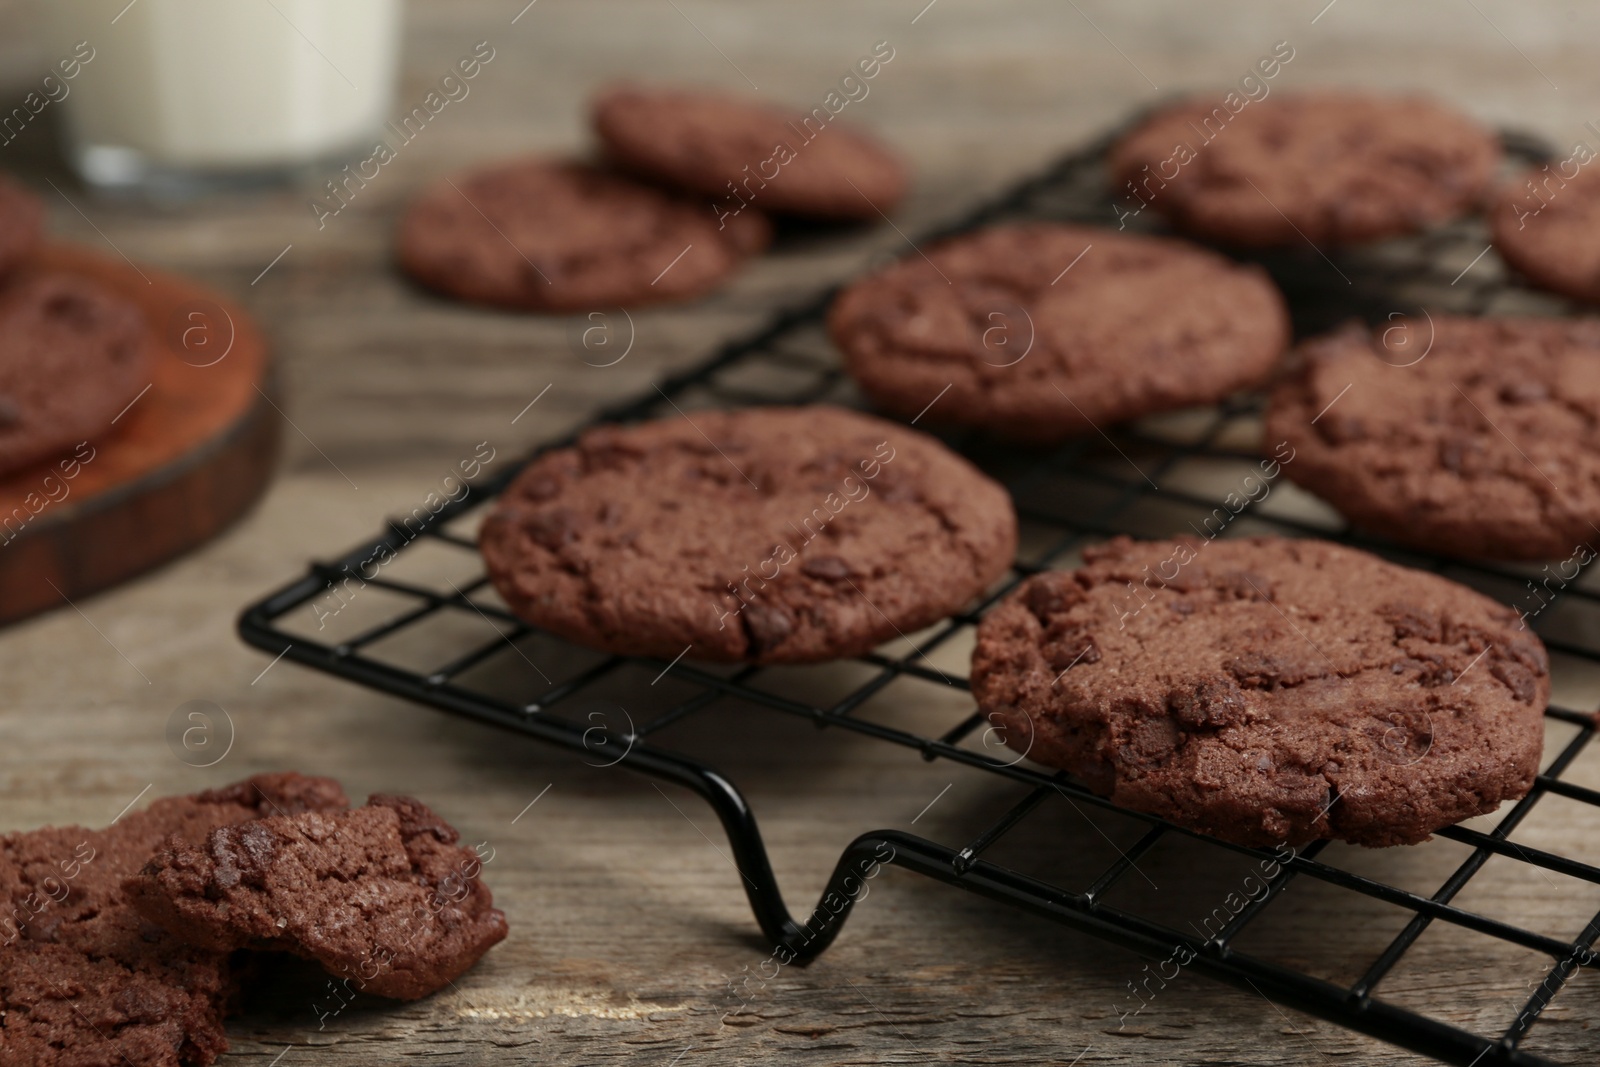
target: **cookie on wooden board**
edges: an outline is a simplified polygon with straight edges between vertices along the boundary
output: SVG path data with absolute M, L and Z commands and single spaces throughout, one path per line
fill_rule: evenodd
M 1413 546 L 1452 555 L 1517 560 L 1561 559 L 1600 541 L 1600 320 L 1431 316 L 1393 320 L 1379 330 L 1353 325 L 1301 345 L 1298 369 L 1275 389 L 1265 418 L 1266 440 L 1289 443 L 1296 457 L 1283 468 L 1286 476 L 1326 500 L 1357 525 Z
M 661 421 L 591 430 L 575 445 L 536 458 L 506 491 L 481 529 L 480 543 L 494 586 L 519 617 L 573 642 L 616 653 L 718 661 L 813 662 L 860 654 L 956 613 L 1009 569 L 1016 544 L 1016 516 L 1006 491 L 936 440 L 903 426 L 831 406 L 695 412 Z
M 696 89 L 618 85 L 599 93 L 592 105 L 593 124 L 609 159 L 631 172 L 713 200 L 719 217 L 728 219 L 753 210 L 832 220 L 874 220 L 895 210 L 909 185 L 904 166 L 877 141 L 839 122 L 823 107 L 810 113 L 782 108 L 730 93 Z
M 60 1064 L 125 1063 L 171 1067 L 211 1064 L 228 1046 L 222 1020 L 236 985 L 227 954 L 189 944 L 138 915 L 124 887 L 170 834 L 202 838 L 212 829 L 280 813 L 338 810 L 348 803 L 335 781 L 292 774 L 260 775 L 223 789 L 156 800 L 146 810 L 124 814 L 108 829 L 48 828 L 0 836 L 0 1032 L 0 1063 Z
M 513 309 L 557 312 L 689 300 L 720 286 L 745 259 L 766 247 L 771 227 L 759 213 L 747 212 L 721 226 L 708 205 L 672 195 L 622 176 L 579 163 L 524 159 L 492 165 L 444 179 L 422 191 L 408 206 L 399 228 L 398 255 L 401 266 L 418 283 L 460 300 Z
M 82 442 L 92 442 L 115 432 L 114 420 L 150 382 L 151 341 L 148 323 L 139 308 L 90 280 L 61 272 L 22 276 L 0 288 L 0 475 L 70 452 Z
M 268 817 L 240 825 L 220 826 L 201 838 L 170 837 L 128 887 L 136 907 L 147 918 L 188 941 L 219 952 L 247 949 L 286 951 L 316 961 L 351 990 L 407 1000 L 421 998 L 450 984 L 507 934 L 506 920 L 478 875 L 483 865 L 476 851 L 458 845 L 459 834 L 423 804 L 411 798 L 377 795 L 359 809 Z
M 1502 154 L 1495 134 L 1455 110 L 1417 96 L 1383 96 L 1327 90 L 1294 94 L 1280 93 L 1230 109 L 1218 94 L 1196 96 L 1157 110 L 1117 143 L 1109 154 L 1114 196 L 1122 218 L 1150 209 L 1186 233 L 1238 246 L 1280 246 L 1306 242 L 1331 247 L 1421 231 L 1466 214 L 1482 203 Z
M 1279 539 L 1137 542 L 1119 538 L 1086 551 L 1081 569 L 1035 575 L 986 615 L 979 627 L 971 680 L 976 701 L 1012 747 L 1037 763 L 1064 769 L 1117 803 L 1238 844 L 1262 846 L 1334 837 L 1372 847 L 1417 842 L 1443 827 L 1487 811 L 1530 790 L 1539 765 L 1549 684 L 1546 650 L 1515 612 L 1451 581 L 1328 542 Z
M 1073 225 L 1036 223 L 989 228 L 942 242 L 852 284 L 836 299 L 827 317 L 830 336 L 843 352 L 848 373 L 881 410 L 908 419 L 925 412 L 928 422 L 981 427 L 1008 439 L 1055 442 L 1139 416 L 1215 401 L 1268 377 L 1290 340 L 1290 326 L 1284 301 L 1265 273 L 1185 242 Z

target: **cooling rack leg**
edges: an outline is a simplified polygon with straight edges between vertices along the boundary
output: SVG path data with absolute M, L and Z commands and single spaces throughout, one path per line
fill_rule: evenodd
M 728 838 L 734 861 L 756 920 L 766 938 L 776 945 L 789 945 L 802 935 L 802 931 L 789 914 L 770 864 L 755 817 L 743 795 L 732 783 L 713 770 L 690 762 L 634 749 L 623 762 L 623 766 L 674 782 L 695 792 L 709 803 L 718 817 Z
M 816 908 L 799 923 L 789 912 L 773 874 L 755 817 L 744 797 L 733 784 L 711 769 L 635 750 L 624 763 L 632 769 L 674 781 L 698 793 L 711 805 L 725 829 L 750 906 L 763 933 L 784 963 L 808 964 L 832 943 L 854 905 L 868 894 L 871 883 L 886 865 L 900 865 L 942 878 L 955 876 L 947 855 L 923 839 L 893 831 L 872 832 L 858 837 L 844 851 Z
M 816 907 L 801 923 L 794 924 L 790 938 L 778 944 L 791 956 L 787 962 L 805 964 L 814 959 L 834 941 L 854 906 L 869 894 L 872 882 L 885 866 L 895 865 L 946 881 L 957 879 L 949 852 L 923 839 L 896 831 L 876 831 L 864 834 L 853 841 L 842 854 Z
M 896 865 L 948 882 L 959 879 L 947 850 L 914 835 L 889 830 L 870 832 L 855 839 L 843 852 L 815 909 L 797 922 L 784 902 L 753 812 L 738 789 L 714 770 L 647 750 L 634 749 L 622 763 L 631 769 L 678 783 L 703 797 L 716 813 L 728 838 L 735 863 L 757 923 L 782 963 L 804 965 L 817 957 L 833 942 L 856 903 L 868 895 L 872 882 L 886 865 Z
M 833 942 L 853 907 L 870 892 L 871 883 L 886 865 L 904 861 L 903 850 L 885 834 L 869 833 L 857 838 L 843 853 L 815 909 L 794 927 L 790 937 L 777 946 L 778 952 L 789 954 L 786 961 L 804 965 L 814 959 Z

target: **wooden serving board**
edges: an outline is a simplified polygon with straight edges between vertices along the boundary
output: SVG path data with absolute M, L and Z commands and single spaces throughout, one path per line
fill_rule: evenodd
M 198 284 L 73 246 L 56 245 L 37 256 L 37 266 L 87 275 L 141 306 L 150 321 L 153 341 L 150 388 L 116 419 L 115 428 L 80 451 L 0 479 L 0 623 L 12 622 L 125 581 L 206 541 L 243 514 L 262 495 L 274 467 L 281 419 L 268 398 L 268 353 L 262 335 L 240 308 Z

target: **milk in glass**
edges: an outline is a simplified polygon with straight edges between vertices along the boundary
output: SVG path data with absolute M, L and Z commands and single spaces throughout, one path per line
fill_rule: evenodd
M 64 102 L 69 153 L 85 181 L 102 187 L 178 186 L 286 172 L 354 149 L 382 124 L 393 98 L 397 75 L 401 14 L 398 0 L 133 0 L 51 0 L 45 8 L 54 47 L 67 56 L 83 41 L 94 51 Z

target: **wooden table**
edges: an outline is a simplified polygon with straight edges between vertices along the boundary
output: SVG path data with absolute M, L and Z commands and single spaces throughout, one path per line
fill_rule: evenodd
M 540 0 L 519 14 L 525 0 L 457 0 L 412 5 L 401 97 L 408 107 L 477 41 L 489 40 L 497 56 L 474 85 L 320 232 L 308 204 L 318 182 L 294 191 L 156 207 L 102 202 L 70 182 L 54 155 L 51 114 L 0 153 L 0 162 L 49 194 L 55 232 L 205 280 L 242 300 L 262 321 L 280 358 L 288 450 L 277 485 L 256 513 L 213 545 L 144 579 L 1 633 L 0 829 L 108 821 L 132 801 L 286 767 L 339 776 L 351 793 L 411 791 L 497 852 L 487 875 L 513 934 L 453 990 L 414 1005 L 353 1007 L 319 1031 L 307 989 L 232 1024 L 233 1063 L 375 1064 L 436 1058 L 448 1063 L 995 1062 L 1415 1063 L 1417 1057 L 1187 974 L 1120 1030 L 1115 1009 L 1144 964 L 1132 955 L 897 871 L 881 876 L 833 949 L 810 968 L 786 968 L 736 1017 L 727 982 L 766 957 L 710 813 L 689 795 L 342 684 L 243 648 L 231 630 L 239 606 L 416 504 L 483 440 L 508 457 L 697 357 L 772 312 L 906 244 L 888 227 L 781 249 L 704 303 L 638 314 L 638 345 L 622 364 L 597 370 L 575 357 L 564 322 L 482 313 L 418 295 L 389 266 L 395 211 L 422 182 L 472 161 L 530 151 L 585 151 L 583 103 L 595 84 L 623 74 L 758 87 L 768 98 L 812 103 L 880 39 L 896 53 L 851 117 L 880 131 L 916 165 L 917 187 L 897 223 L 911 234 L 1162 94 L 1235 81 L 1281 39 L 1296 50 L 1277 87 L 1334 81 L 1428 89 L 1491 121 L 1536 127 L 1567 143 L 1595 116 L 1591 49 L 1600 12 L 1558 4 L 1305 2 L 976 3 L 971 0 L 775 3 Z M 792 909 L 809 908 L 841 847 L 862 829 L 907 826 L 949 784 L 915 831 L 952 841 L 1009 799 L 997 786 L 853 737 L 763 720 L 726 720 L 699 740 L 750 788 Z M 1384 992 L 1462 1023 L 1488 1025 L 1512 1012 L 1493 979 L 1542 975 L 1539 958 L 1508 957 L 1482 939 L 1441 936 L 1418 946 L 1419 972 L 1393 975 Z M 1392 934 L 1392 915 L 1329 913 L 1316 893 L 1298 891 L 1270 937 L 1276 950 L 1349 970 Z M 1508 872 L 1479 893 L 1474 905 L 1531 924 L 1596 908 L 1595 887 Z M 164 733 L 175 707 L 198 698 L 222 705 L 234 723 L 233 749 L 216 767 L 192 769 L 170 751 Z M 1594 1061 L 1596 982 L 1586 974 L 1549 1010 L 1532 1046 L 1572 1062 Z M 24 6 L 2 0 L 3 100 L 18 99 L 47 62 Z M 1154 890 L 1180 914 L 1222 891 L 1172 856 L 1146 865 Z M 1351 856 L 1430 890 L 1454 853 L 1444 847 Z M 1083 824 L 1025 845 L 1069 855 L 1105 847 Z M 1572 840 L 1558 812 L 1540 832 Z M 551 391 L 513 426 L 512 419 L 548 384 Z M 1564 694 L 1593 707 L 1599 689 Z

